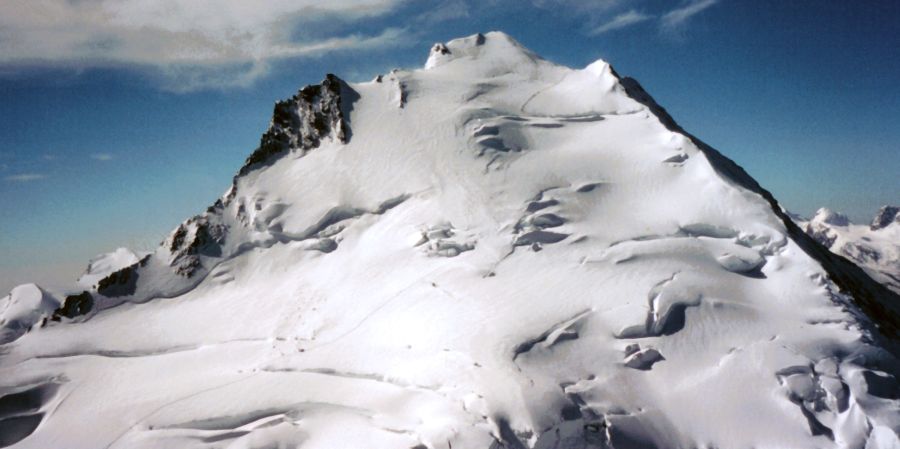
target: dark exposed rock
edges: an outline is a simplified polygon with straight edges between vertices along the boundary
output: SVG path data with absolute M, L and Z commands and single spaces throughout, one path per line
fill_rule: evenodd
M 191 277 L 202 265 L 199 258 L 195 256 L 190 256 L 188 257 L 180 258 L 178 262 L 174 264 L 175 270 L 177 274 L 186 277 Z
M 172 234 L 169 240 L 168 248 L 172 254 L 171 265 L 180 276 L 190 277 L 203 265 L 199 256 L 216 257 L 222 256 L 222 249 L 227 233 L 227 227 L 221 223 L 221 216 L 217 213 L 207 213 L 193 217 L 180 225 Z
M 880 208 L 873 220 L 870 226 L 870 230 L 878 230 L 886 227 L 895 222 L 900 223 L 900 207 L 894 206 L 887 206 L 887 205 Z
M 97 292 L 108 297 L 116 297 L 130 295 L 136 291 L 136 284 L 138 277 L 138 268 L 145 266 L 152 255 L 147 255 L 138 262 L 114 272 L 99 281 L 97 285 Z
M 221 198 L 216 200 L 214 204 L 208 207 L 206 211 L 208 213 L 216 213 L 224 209 L 224 204 L 222 199 Z
M 94 301 L 92 296 L 89 292 L 85 291 L 76 295 L 70 295 L 65 298 L 61 307 L 54 311 L 52 318 L 54 321 L 58 321 L 62 318 L 73 318 L 85 315 L 93 309 Z
M 174 252 L 183 245 L 185 237 L 187 236 L 187 230 L 184 225 L 180 225 L 175 231 L 172 236 L 171 242 L 169 247 L 170 251 Z
M 204 254 L 212 256 L 219 256 L 220 246 L 224 242 L 225 234 L 225 226 L 221 224 L 216 224 L 212 225 L 207 222 L 200 222 L 197 226 L 193 239 L 187 248 L 189 254 Z
M 451 53 L 449 49 L 445 44 L 441 43 L 438 43 L 434 44 L 431 50 L 432 53 L 437 53 L 445 55 Z
M 280 101 L 275 104 L 272 120 L 268 130 L 262 135 L 259 147 L 249 156 L 240 171 L 239 176 L 246 174 L 262 165 L 271 161 L 273 157 L 297 148 L 305 152 L 319 146 L 323 137 L 330 136 L 344 143 L 349 139 L 349 131 L 343 109 L 347 93 L 356 94 L 345 83 L 333 74 L 328 74 L 321 84 L 304 86 L 296 95 L 287 100 Z

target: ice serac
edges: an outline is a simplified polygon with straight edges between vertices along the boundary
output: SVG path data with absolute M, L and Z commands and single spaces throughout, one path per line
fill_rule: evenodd
M 505 34 L 493 32 L 434 45 L 423 70 L 395 70 L 366 83 L 326 82 L 278 105 L 271 126 L 224 197 L 174 230 L 156 251 L 111 274 L 61 308 L 60 319 L 21 333 L 0 350 L 0 404 L 25 404 L 0 417 L 0 446 L 114 448 L 515 448 L 889 448 L 898 446 L 897 295 L 804 233 L 765 190 L 733 162 L 681 129 L 635 80 L 619 76 L 605 60 L 575 70 L 542 59 Z

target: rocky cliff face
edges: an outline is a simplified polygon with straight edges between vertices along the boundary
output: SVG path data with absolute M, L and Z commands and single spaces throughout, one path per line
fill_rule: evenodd
M 343 143 L 349 138 L 349 131 L 344 116 L 342 105 L 353 93 L 345 83 L 333 74 L 328 74 L 321 84 L 305 86 L 292 98 L 277 102 L 274 108 L 273 117 L 268 130 L 262 136 L 259 147 L 248 157 L 244 165 L 240 170 L 239 175 L 244 175 L 266 163 L 271 162 L 273 158 L 288 151 L 298 151 L 301 155 L 310 150 L 320 146 L 322 139 L 329 137 Z

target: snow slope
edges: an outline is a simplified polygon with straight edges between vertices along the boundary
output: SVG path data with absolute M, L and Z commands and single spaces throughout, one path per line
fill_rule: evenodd
M 797 220 L 798 224 L 815 240 L 833 252 L 849 259 L 864 269 L 874 279 L 880 282 L 895 292 L 900 294 L 900 208 L 885 205 L 878 212 L 870 225 L 859 225 L 851 223 L 847 217 L 825 208 L 819 209 L 811 220 Z
M 781 212 L 773 198 L 728 159 L 681 130 L 633 79 L 621 78 L 603 60 L 576 70 L 545 61 L 500 32 L 435 44 L 423 70 L 393 71 L 368 83 L 348 84 L 333 76 L 276 105 L 272 124 L 227 193 L 205 212 L 182 223 L 155 252 L 101 280 L 80 296 L 59 301 L 78 312 L 36 322 L 30 331 L 2 347 L 0 361 L 0 444 L 23 448 L 476 448 L 898 448 L 897 297 L 855 267 L 819 246 Z

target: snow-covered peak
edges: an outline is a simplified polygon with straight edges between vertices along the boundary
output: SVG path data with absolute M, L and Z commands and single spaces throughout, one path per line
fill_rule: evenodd
M 846 226 L 850 224 L 850 221 L 847 216 L 834 211 L 828 208 L 823 207 L 823 208 L 818 209 L 811 221 L 814 223 L 823 223 L 835 226 Z
M 885 205 L 879 209 L 870 226 L 871 230 L 878 230 L 886 228 L 890 226 L 900 226 L 900 207 Z
M 891 339 L 900 335 L 895 297 L 853 265 L 827 252 L 785 219 L 775 200 L 731 161 L 680 129 L 634 80 L 619 77 L 604 61 L 573 69 L 542 60 L 499 32 L 436 45 L 425 69 L 393 71 L 365 83 L 345 83 L 333 76 L 276 105 L 270 126 L 225 195 L 204 212 L 180 224 L 155 252 L 99 280 L 96 288 L 67 298 L 54 322 L 0 349 L 1 394 L 38 398 L 16 411 L 18 447 L 165 447 L 434 448 L 683 447 L 885 448 L 897 443 L 896 361 Z
M 457 70 L 466 70 L 472 77 L 492 77 L 511 72 L 521 72 L 530 71 L 539 65 L 552 65 L 523 46 L 513 38 L 502 32 L 495 31 L 484 34 L 480 33 L 466 37 L 452 40 L 444 44 L 439 42 L 433 46 L 425 65 L 425 69 L 433 69 L 447 65 L 452 65 Z
M 900 228 L 897 207 L 884 206 L 877 213 L 871 225 L 858 225 L 853 223 L 845 216 L 826 208 L 819 209 L 814 217 L 807 222 L 798 217 L 794 219 L 810 237 L 834 253 L 849 259 L 861 267 L 876 280 L 895 292 L 900 293 Z

